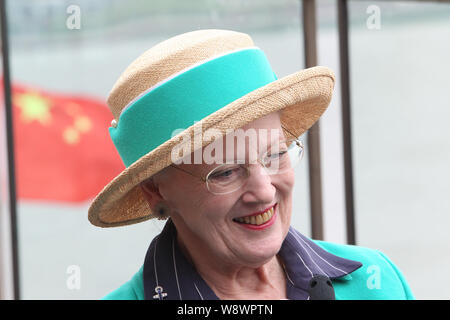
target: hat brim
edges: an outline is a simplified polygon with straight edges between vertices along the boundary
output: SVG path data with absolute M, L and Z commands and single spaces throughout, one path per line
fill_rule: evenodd
M 306 131 L 317 121 L 327 108 L 331 100 L 335 80 L 333 72 L 328 68 L 319 66 L 302 70 L 277 80 L 249 93 L 203 119 L 142 157 L 115 177 L 94 199 L 88 211 L 88 219 L 93 225 L 101 227 L 114 227 L 128 225 L 156 218 L 143 195 L 140 183 L 171 164 L 171 150 L 186 136 L 195 139 L 194 133 L 198 134 L 201 127 L 201 134 L 207 130 L 213 128 L 225 132 L 230 129 L 238 129 L 255 120 L 277 111 L 281 110 L 281 124 L 298 137 Z M 212 142 L 202 140 L 203 147 Z

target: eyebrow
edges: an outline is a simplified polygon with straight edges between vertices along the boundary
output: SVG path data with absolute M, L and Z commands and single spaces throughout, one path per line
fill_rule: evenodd
M 199 176 L 205 179 L 206 177 L 212 170 L 221 165 L 226 164 L 226 162 L 231 159 L 225 158 L 226 159 L 222 159 L 222 163 L 218 164 L 204 164 L 206 163 L 200 164 L 192 164 L 190 165 L 194 168 L 193 169 L 192 171 L 184 169 L 179 166 L 172 164 L 172 166 L 176 167 L 176 168 L 186 172 L 195 176 Z M 276 139 L 272 140 L 270 144 L 270 146 L 271 146 L 277 142 L 280 142 L 289 140 L 290 139 L 285 136 L 284 135 L 276 141 Z M 230 160 L 234 162 L 238 160 L 243 160 L 234 158 Z M 259 153 L 258 158 L 262 155 L 260 154 Z M 245 161 L 242 163 L 245 164 Z
M 269 150 L 272 146 L 277 144 L 278 143 L 289 140 L 284 136 L 282 136 L 278 139 L 274 139 L 269 143 L 271 144 L 267 144 L 266 147 L 265 151 Z M 236 155 L 234 151 L 233 158 L 227 158 L 226 156 L 225 159 L 222 159 L 222 163 L 220 164 L 225 164 L 229 162 L 227 161 L 231 161 L 244 160 L 240 158 L 236 158 Z M 258 158 L 259 157 L 262 155 L 260 151 L 258 154 Z M 212 166 L 215 164 L 210 164 L 212 165 L 208 165 L 208 166 Z M 227 152 L 225 152 L 225 156 L 227 155 Z M 259 144 L 258 142 L 258 146 L 259 148 Z M 248 153 L 244 154 L 247 155 L 247 154 Z M 245 164 L 245 159 L 244 162 Z M 215 167 L 210 167 L 213 168 Z

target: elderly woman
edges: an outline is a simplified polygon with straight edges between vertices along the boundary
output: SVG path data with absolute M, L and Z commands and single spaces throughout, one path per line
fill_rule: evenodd
M 303 154 L 303 145 L 297 138 L 312 126 L 326 109 L 330 101 L 334 84 L 333 72 L 324 67 L 309 68 L 277 80 L 264 54 L 246 34 L 227 30 L 199 30 L 174 37 L 155 46 L 143 54 L 128 67 L 112 89 L 108 102 L 114 117 L 109 133 L 127 168 L 101 191 L 89 209 L 89 219 L 95 226 L 110 227 L 126 225 L 154 218 L 167 219 L 164 229 L 150 244 L 142 267 L 131 280 L 104 298 L 109 299 L 386 299 L 412 299 L 413 295 L 401 273 L 387 257 L 376 250 L 309 239 L 290 226 L 294 180 L 294 168 Z

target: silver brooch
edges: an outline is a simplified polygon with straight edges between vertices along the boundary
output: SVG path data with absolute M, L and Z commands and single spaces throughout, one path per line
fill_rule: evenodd
M 163 288 L 161 286 L 157 286 L 156 288 L 155 286 L 155 291 L 157 294 L 152 297 L 155 299 L 163 300 L 167 295 L 168 294 L 163 292 Z

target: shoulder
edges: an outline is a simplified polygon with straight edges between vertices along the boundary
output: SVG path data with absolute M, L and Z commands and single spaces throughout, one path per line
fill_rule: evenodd
M 143 266 L 139 270 L 132 278 L 117 289 L 111 292 L 102 298 L 102 300 L 144 300 L 143 276 Z
M 353 272 L 348 276 L 336 279 L 333 283 L 336 291 L 336 298 L 347 299 L 355 299 L 359 300 L 366 299 L 396 299 L 400 300 L 407 299 L 414 299 L 412 292 L 405 278 L 397 266 L 381 251 L 360 246 L 346 245 L 323 241 L 313 240 L 314 242 L 325 250 L 340 257 L 361 262 L 362 267 Z

